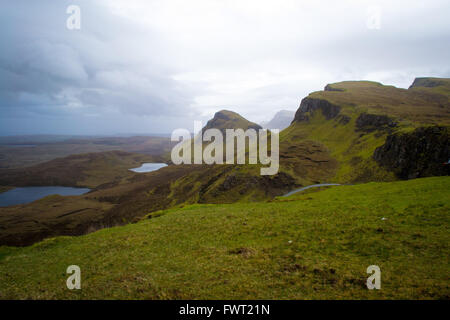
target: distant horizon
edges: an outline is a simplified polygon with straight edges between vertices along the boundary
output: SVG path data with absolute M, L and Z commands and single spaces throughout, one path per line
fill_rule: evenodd
M 14 137 L 34 137 L 38 136 L 45 137 L 82 137 L 91 138 L 112 137 L 129 137 L 138 136 L 161 137 L 166 136 L 170 137 L 171 133 L 116 133 L 106 134 L 108 133 L 102 134 L 63 134 L 55 133 L 45 134 L 38 133 L 34 134 L 0 134 L 0 136 L 5 138 L 9 137 L 13 138 Z M 0 143 L 1 145 L 1 140 Z

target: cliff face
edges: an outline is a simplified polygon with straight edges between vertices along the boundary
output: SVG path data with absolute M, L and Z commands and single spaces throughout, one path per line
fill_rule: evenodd
M 320 110 L 327 120 L 333 119 L 340 113 L 341 107 L 333 104 L 326 100 L 307 97 L 302 100 L 302 101 L 298 110 L 297 111 L 293 122 L 309 121 L 309 117 L 306 113 L 310 113 L 311 115 Z
M 387 131 L 391 128 L 397 127 L 397 123 L 389 117 L 385 115 L 379 115 L 363 113 L 356 119 L 356 124 L 357 130 L 362 131 L 369 132 L 377 130 L 382 130 Z
M 394 172 L 400 179 L 409 179 L 430 176 L 436 176 L 449 175 L 450 171 L 450 164 L 446 164 L 450 158 L 449 133 L 449 127 L 425 127 L 419 128 L 410 133 L 389 135 L 386 140 L 385 144 L 375 150 L 373 157 L 380 165 L 385 167 Z

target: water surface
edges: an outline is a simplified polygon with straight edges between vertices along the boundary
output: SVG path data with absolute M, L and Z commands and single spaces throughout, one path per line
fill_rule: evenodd
M 25 187 L 15 188 L 2 193 L 0 193 L 0 207 L 2 207 L 29 203 L 45 197 L 51 195 L 72 196 L 81 195 L 86 193 L 91 190 L 87 188 L 74 188 L 70 187 L 50 186 L 46 187 Z
M 131 169 L 129 170 L 137 173 L 143 173 L 155 171 L 168 165 L 164 163 L 143 163 L 141 167 Z

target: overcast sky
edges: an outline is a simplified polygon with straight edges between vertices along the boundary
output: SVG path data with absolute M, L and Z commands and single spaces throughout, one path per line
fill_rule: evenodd
M 312 91 L 321 90 L 328 83 L 346 80 L 372 80 L 407 88 L 417 76 L 450 77 L 450 0 L 365 1 L 361 0 L 219 0 L 71 0 L 7 0 L 1 2 L 0 15 L 0 134 L 104 134 L 127 133 L 168 133 L 179 127 L 192 129 L 193 120 L 206 120 L 220 109 L 231 109 L 256 122 L 268 120 L 280 109 L 296 110 L 302 98 Z M 81 8 L 81 30 L 70 30 L 66 27 L 67 7 L 74 4 Z M 382 14 L 377 25 L 377 11 Z

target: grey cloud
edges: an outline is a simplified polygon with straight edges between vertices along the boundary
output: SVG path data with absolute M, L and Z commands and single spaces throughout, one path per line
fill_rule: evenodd
M 186 108 L 190 102 L 189 94 L 183 91 L 182 86 L 171 79 L 171 75 L 160 61 L 152 59 L 152 52 L 143 46 L 140 39 L 136 39 L 131 36 L 143 31 L 118 18 L 112 19 L 107 8 L 95 5 L 90 1 L 76 1 L 82 8 L 82 29 L 78 31 L 70 31 L 65 28 L 66 8 L 73 1 L 22 1 L 12 2 L 2 5 L 2 17 L 7 17 L 0 32 L 0 36 L 7 48 L 0 56 L 0 108 L 2 117 L 14 115 L 23 115 L 25 110 L 39 114 L 51 113 L 73 115 L 93 114 L 119 110 L 126 114 L 150 115 L 154 114 L 163 115 L 179 114 L 182 108 Z M 147 32 L 146 39 L 152 41 L 151 30 Z
M 370 2 L 345 0 L 341 1 L 257 0 L 234 1 L 208 0 L 102 0 L 94 1 L 11 0 L 2 2 L 0 37 L 0 133 L 39 133 L 43 131 L 59 133 L 107 133 L 123 131 L 168 132 L 179 126 L 190 128 L 193 119 L 206 119 L 219 109 L 227 106 L 254 121 L 268 120 L 280 109 L 295 110 L 301 98 L 331 82 L 363 78 L 400 86 L 408 86 L 416 76 L 449 76 L 450 26 L 448 19 L 450 2 L 443 0 L 376 1 L 383 8 L 381 30 L 369 30 L 366 26 L 366 9 Z M 82 16 L 81 31 L 66 30 L 66 7 L 71 4 L 80 4 Z

